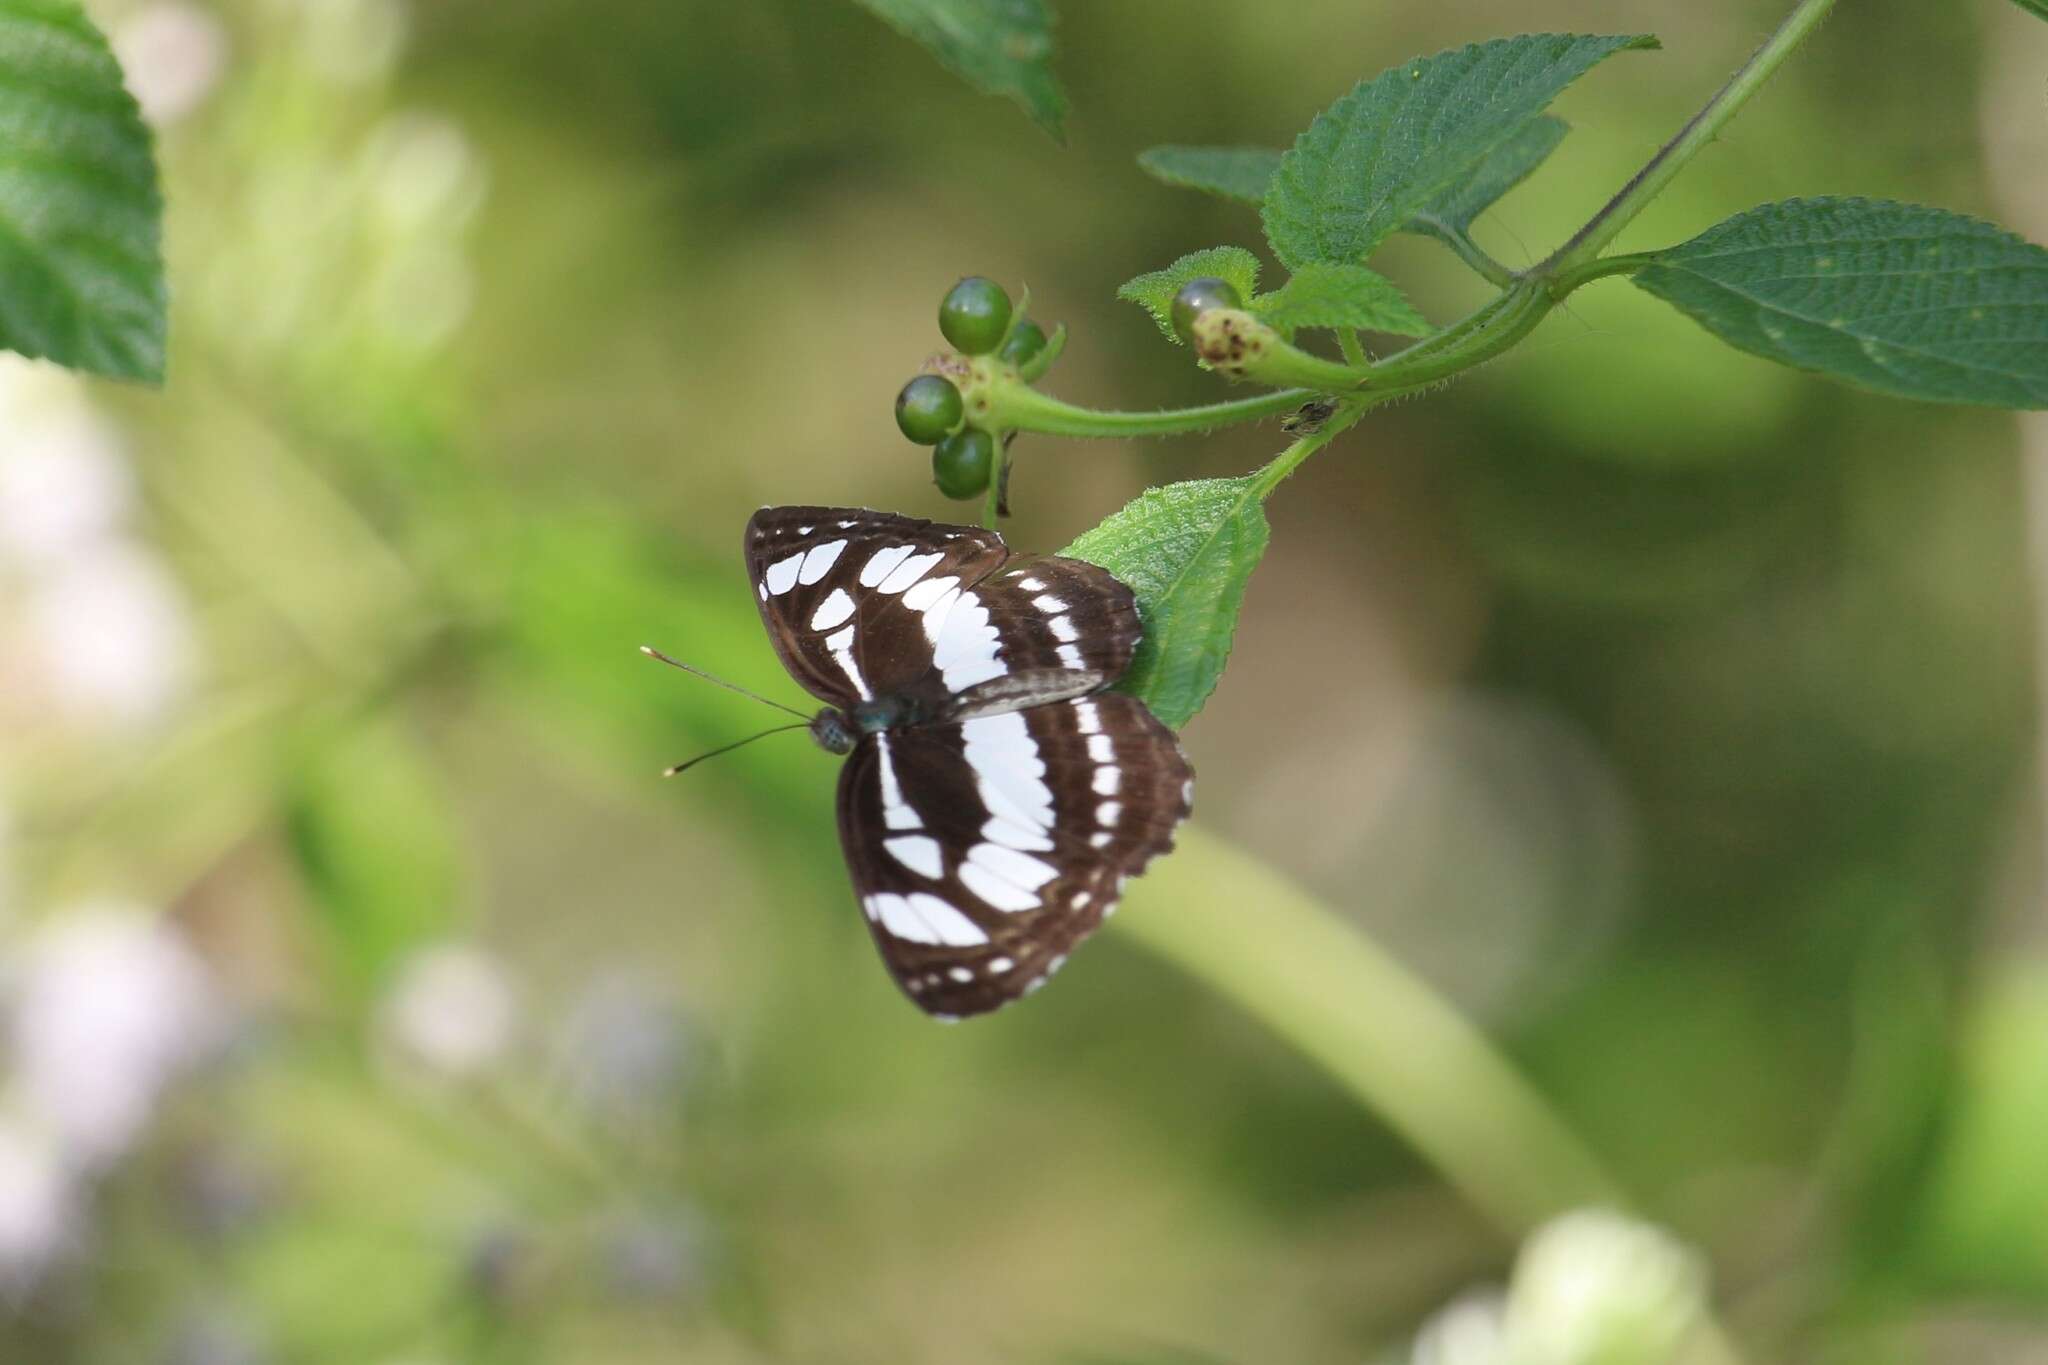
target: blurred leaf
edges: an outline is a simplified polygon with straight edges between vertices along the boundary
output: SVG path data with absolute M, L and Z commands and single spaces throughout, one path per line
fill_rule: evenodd
M 2014 0 L 2022 9 L 2036 17 L 2048 20 L 2048 0 Z
M 1064 141 L 1063 121 L 1067 100 L 1050 68 L 1053 17 L 1043 0 L 857 0 L 862 5 L 909 38 L 924 46 L 946 67 L 978 90 L 1015 99 L 1053 138 Z
M 1543 115 L 1529 121 L 1487 155 L 1468 176 L 1440 193 L 1405 224 L 1402 230 L 1437 236 L 1446 235 L 1445 229 L 1462 234 L 1479 215 L 1533 173 L 1556 148 L 1569 131 L 1569 124 L 1553 115 Z
M 1226 246 L 1201 250 L 1183 256 L 1164 269 L 1136 276 L 1118 288 L 1117 297 L 1140 305 L 1149 311 L 1165 335 L 1177 344 L 1182 344 L 1172 327 L 1171 312 L 1172 300 L 1181 287 L 1191 280 L 1206 277 L 1226 279 L 1247 301 L 1255 295 L 1259 264 L 1257 258 L 1244 248 Z
M 459 877 L 452 820 L 428 761 L 397 725 L 386 719 L 374 719 L 324 739 L 291 781 L 285 824 L 301 873 L 319 908 L 336 957 L 353 985 L 369 989 L 381 981 L 394 962 L 415 946 L 446 933 L 452 920 Z
M 166 294 L 160 250 L 161 201 L 149 134 L 104 38 L 71 0 L 0 0 L 0 133 L 7 151 L 0 163 L 0 344 L 23 354 L 117 378 L 161 381 L 164 361 Z
M 1624 49 L 1656 47 L 1656 39 L 1646 36 L 1525 35 L 1457 49 L 1401 65 L 1360 84 L 1317 118 L 1282 159 L 1262 206 L 1266 233 L 1278 258 L 1292 269 L 1310 263 L 1360 263 L 1383 239 L 1454 184 L 1460 183 L 1501 144 L 1512 139 L 1570 83 L 1608 55 Z
M 1426 335 L 1432 328 L 1391 281 L 1362 265 L 1310 265 L 1302 267 L 1280 289 L 1256 298 L 1251 309 L 1268 324 L 1287 333 L 1299 328 L 1352 328 L 1411 336 Z
M 2048 1294 L 2048 1166 L 2040 1157 L 2042 1134 L 2048 1131 L 2048 1087 L 2040 1082 L 2048 1072 L 2048 973 L 2039 962 L 2020 962 L 1978 989 L 1980 995 L 1961 1042 L 1961 1092 L 1951 1113 L 1927 1204 L 1918 1223 L 1922 1267 L 1941 1285 L 2018 1295 L 2039 1302 Z
M 1255 477 L 1190 481 L 1153 488 L 1069 545 L 1062 553 L 1104 567 L 1135 591 L 1146 632 L 1119 689 L 1142 698 L 1161 721 L 1177 730 L 1200 709 L 1222 673 L 1231 648 L 1245 586 L 1265 549 L 1269 533 Z
M 1257 208 L 1262 203 L 1268 186 L 1281 161 L 1283 153 L 1271 149 L 1202 147 L 1169 145 L 1149 149 L 1138 156 L 1139 167 L 1166 184 L 1207 192 Z
M 1632 277 L 1639 286 L 1678 307 L 1730 344 L 1780 363 L 1829 374 L 1876 391 L 1929 401 L 2020 408 L 2048 408 L 2048 251 L 1988 223 L 1933 208 L 1863 198 L 1792 199 L 1751 209 L 1661 253 Z

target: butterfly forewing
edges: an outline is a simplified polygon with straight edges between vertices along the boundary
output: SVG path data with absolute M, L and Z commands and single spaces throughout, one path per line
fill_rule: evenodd
M 955 715 L 1007 710 L 1098 690 L 1120 677 L 1128 668 L 1142 630 L 1132 591 L 1102 568 L 1069 558 L 1012 558 L 960 600 L 947 619 L 939 644 L 942 657 L 956 652 L 978 662 L 957 674 L 965 684 L 950 704 Z
M 842 843 L 860 902 L 890 972 L 913 1001 L 938 1016 L 963 1016 L 992 1010 L 1036 988 L 1119 901 L 1125 880 L 1172 846 L 1173 830 L 1191 809 L 1192 773 L 1172 734 L 1131 697 L 1105 693 L 868 736 L 857 748 L 841 778 L 839 809 Z
M 786 667 L 802 686 L 822 700 L 846 708 L 878 698 L 896 698 L 937 710 L 949 703 L 951 690 L 933 664 L 939 631 L 960 591 L 1001 566 L 1009 554 L 1000 538 L 990 532 L 857 509 L 786 507 L 761 509 L 750 521 L 746 536 L 747 566 L 765 625 Z

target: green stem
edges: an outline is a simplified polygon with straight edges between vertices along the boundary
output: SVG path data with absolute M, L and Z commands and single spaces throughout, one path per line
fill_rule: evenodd
M 1836 0 L 1800 0 L 1789 16 L 1728 82 L 1572 239 L 1529 274 L 1551 278 L 1594 259 L 1658 195 L 1685 164 L 1717 136 L 1720 130 L 1805 39 L 1832 8 Z
M 1506 288 L 1514 282 L 1516 273 L 1478 246 L 1466 232 L 1430 215 L 1417 213 L 1411 221 L 1428 229 L 1431 235 L 1454 251 L 1470 268 L 1497 287 Z
M 1283 389 L 1252 398 L 1189 408 L 1141 412 L 1101 411 L 1072 405 L 1019 384 L 1001 386 L 992 395 L 991 425 L 1058 436 L 1116 438 L 1175 435 L 1201 431 L 1286 414 L 1315 395 L 1308 389 Z
M 1349 328 L 1343 328 L 1338 331 L 1339 347 L 1346 363 L 1354 368 L 1363 368 L 1370 364 L 1369 358 L 1365 352 L 1357 331 Z
M 1616 1184 L 1537 1092 L 1457 1010 L 1342 918 L 1256 860 L 1195 829 L 1185 829 L 1174 857 L 1159 862 L 1131 890 L 1129 908 L 1115 920 L 1116 927 L 1235 1002 L 1316 1063 L 1411 1143 L 1472 1204 L 1512 1236 L 1574 1206 L 1621 1203 Z

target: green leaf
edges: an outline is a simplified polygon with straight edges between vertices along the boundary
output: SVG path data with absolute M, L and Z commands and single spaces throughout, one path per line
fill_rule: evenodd
M 1178 344 L 1182 344 L 1172 328 L 1171 305 L 1175 294 L 1190 280 L 1206 277 L 1226 279 L 1246 301 L 1255 295 L 1259 263 L 1250 251 L 1237 247 L 1217 247 L 1194 252 L 1180 258 L 1164 269 L 1136 276 L 1118 288 L 1117 297 L 1140 305 L 1150 312 L 1164 334 Z
M 1143 699 L 1160 721 L 1177 730 L 1199 710 L 1216 685 L 1231 648 L 1245 585 L 1265 550 L 1269 532 L 1255 476 L 1243 478 L 1189 481 L 1153 488 L 1069 545 L 1062 554 L 1104 567 L 1135 591 L 1145 631 L 1132 666 L 1117 688 Z
M 1526 123 L 1485 157 L 1466 177 L 1438 194 L 1403 226 L 1406 231 L 1442 236 L 1448 231 L 1462 234 L 1479 215 L 1533 173 L 1556 148 L 1569 131 L 1569 124 L 1553 115 L 1542 115 Z
M 1291 270 L 1312 262 L 1361 263 L 1380 242 L 1453 185 L 1464 182 L 1497 147 L 1513 138 L 1571 82 L 1614 51 L 1657 46 L 1649 36 L 1526 35 L 1457 49 L 1397 67 L 1359 85 L 1318 117 L 1283 158 L 1263 202 L 1264 226 L 1275 253 Z
M 1412 336 L 1426 335 L 1432 328 L 1391 281 L 1362 265 L 1310 265 L 1302 267 L 1279 290 L 1257 297 L 1251 310 L 1270 326 L 1288 333 L 1300 328 L 1350 328 Z
M 72 0 L 0 0 L 0 237 L 0 347 L 115 378 L 161 381 L 164 364 L 166 296 L 160 248 L 161 201 L 150 137 L 105 40 Z
M 1259 206 L 1284 154 L 1272 149 L 1160 146 L 1139 154 L 1139 167 L 1166 184 L 1206 192 L 1255 207 Z
M 459 876 L 453 822 L 430 765 L 402 729 L 387 721 L 373 721 L 321 739 L 293 776 L 287 791 L 285 829 L 302 876 L 321 914 L 321 926 L 346 979 L 359 990 L 374 988 L 398 959 L 424 942 L 446 934 L 453 921 Z
M 2024 10 L 2038 18 L 2048 20 L 2048 0 L 2014 0 Z
M 1928 207 L 1853 198 L 1788 200 L 1751 209 L 1661 253 L 1632 277 L 1639 286 L 1676 306 L 1730 344 L 1781 363 L 1829 374 L 1880 392 L 1929 401 L 2020 408 L 2048 408 L 2048 251 L 1983 221 Z
M 1053 17 L 1043 0 L 858 0 L 864 7 L 932 53 L 940 63 L 980 91 L 1014 99 L 1055 139 L 1064 141 L 1065 96 L 1051 69 Z

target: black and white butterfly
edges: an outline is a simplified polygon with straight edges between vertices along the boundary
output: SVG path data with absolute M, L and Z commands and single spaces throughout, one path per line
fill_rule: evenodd
M 897 983 L 913 1002 L 939 1018 L 956 1018 L 993 1010 L 1038 988 L 1116 905 L 1126 881 L 1167 849 L 1191 808 L 1193 772 L 1172 734 L 1135 698 L 1106 691 L 1127 670 L 1142 632 L 1132 591 L 1099 566 L 1057 557 L 1014 557 L 998 533 L 859 509 L 776 507 L 758 511 L 746 529 L 746 562 L 766 627 L 785 666 L 804 688 L 828 705 L 809 724 L 819 745 L 847 757 L 838 788 L 838 820 L 845 859 L 873 937 Z

